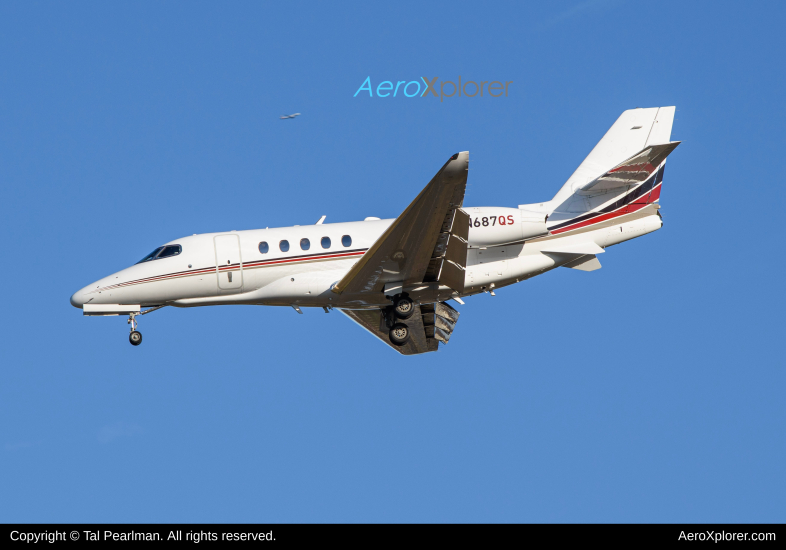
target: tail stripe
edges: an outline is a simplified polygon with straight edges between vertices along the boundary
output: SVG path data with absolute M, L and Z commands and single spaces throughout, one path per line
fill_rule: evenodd
M 642 206 L 658 200 L 665 167 L 665 162 L 652 177 L 630 192 L 613 203 L 598 211 L 588 213 L 577 217 L 549 228 L 552 234 L 564 232 L 579 227 L 572 227 L 581 223 L 582 227 L 590 224 L 582 223 L 603 216 L 603 219 L 594 220 L 593 223 L 600 222 L 614 216 L 605 216 L 633 203 L 640 202 Z M 638 201 L 636 200 L 647 195 L 644 201 Z
M 591 219 L 581 222 L 575 223 L 571 226 L 556 230 L 551 230 L 552 235 L 566 232 L 582 228 L 587 226 L 596 224 L 637 211 L 647 206 L 650 203 L 633 203 L 635 204 L 626 205 L 614 212 L 599 214 Z M 656 188 L 659 194 L 660 186 L 659 184 Z

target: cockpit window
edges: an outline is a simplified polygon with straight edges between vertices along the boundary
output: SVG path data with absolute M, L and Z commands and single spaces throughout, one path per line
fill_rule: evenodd
M 163 246 L 156 249 L 141 260 L 136 263 L 142 263 L 158 259 L 179 255 L 182 251 L 181 245 L 166 245 L 168 246 Z
M 155 259 L 158 254 L 162 251 L 164 247 L 160 247 L 158 248 L 157 248 L 152 252 L 146 256 L 141 260 L 136 263 L 143 263 Z
M 166 245 L 156 258 L 156 259 L 160 259 L 174 256 L 179 255 L 182 251 L 181 245 Z

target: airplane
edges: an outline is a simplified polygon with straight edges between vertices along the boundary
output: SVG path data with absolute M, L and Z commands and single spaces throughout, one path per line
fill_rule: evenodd
M 138 317 L 168 306 L 182 308 L 240 304 L 290 307 L 302 314 L 302 308 L 323 308 L 325 312 L 339 310 L 399 353 L 409 355 L 438 351 L 439 343 L 448 344 L 460 314 L 448 301 L 463 304 L 466 297 L 495 291 L 560 267 L 590 272 L 602 267 L 597 257 L 611 247 L 662 228 L 659 202 L 666 158 L 681 142 L 670 140 L 675 107 L 625 110 L 550 201 L 510 207 L 464 207 L 470 153 L 454 153 L 407 208 L 395 219 L 368 218 L 355 222 L 324 224 L 325 215 L 315 225 L 200 234 L 176 239 L 158 247 L 134 265 L 85 286 L 69 299 L 86 316 L 129 316 L 131 345 L 141 344 Z
M 293 119 L 301 114 L 302 113 L 295 113 L 293 114 L 280 116 L 280 119 Z

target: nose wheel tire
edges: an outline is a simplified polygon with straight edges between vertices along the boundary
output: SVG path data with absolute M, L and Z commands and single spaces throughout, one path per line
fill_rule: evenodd
M 409 330 L 406 324 L 401 323 L 397 323 L 390 329 L 389 336 L 391 343 L 397 346 L 403 346 L 408 341 L 409 337 Z
M 137 346 L 141 344 L 142 340 L 142 334 L 135 330 L 131 332 L 129 336 L 129 340 L 132 345 Z
M 394 312 L 397 318 L 402 319 L 407 319 L 412 316 L 415 309 L 414 302 L 406 295 L 397 297 L 394 301 Z

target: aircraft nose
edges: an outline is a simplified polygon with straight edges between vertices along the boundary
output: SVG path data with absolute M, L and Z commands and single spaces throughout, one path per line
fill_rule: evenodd
M 70 301 L 71 305 L 77 308 L 82 308 L 86 300 L 85 297 L 85 292 L 83 288 L 75 293 L 71 296 Z

